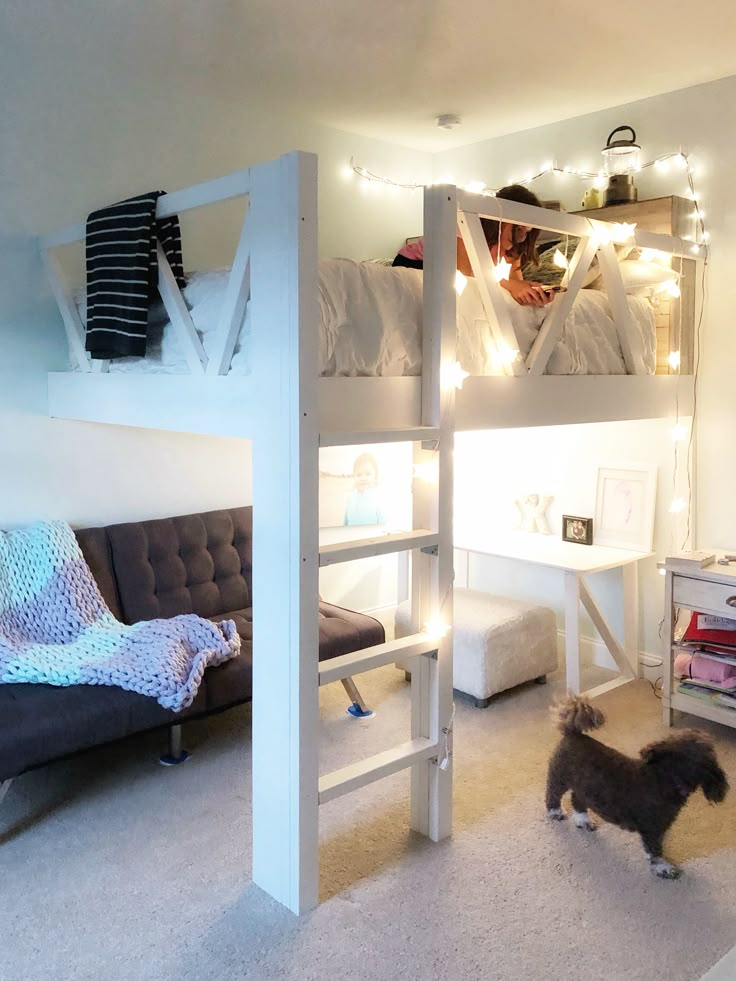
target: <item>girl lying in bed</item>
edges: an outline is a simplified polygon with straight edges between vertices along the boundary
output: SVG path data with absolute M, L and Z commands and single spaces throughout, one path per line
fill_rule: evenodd
M 541 284 L 523 280 L 522 265 L 537 261 L 536 243 L 539 233 L 539 229 L 482 218 L 481 222 L 493 262 L 503 259 L 511 263 L 509 278 L 500 283 L 520 305 L 544 306 L 552 301 L 554 293 L 550 292 Z M 401 248 L 392 265 L 423 269 L 423 238 Z M 520 185 L 509 185 L 498 191 L 495 197 L 540 207 L 540 201 L 533 192 Z M 457 269 L 467 276 L 473 276 L 471 265 L 462 239 L 458 233 L 457 246 Z

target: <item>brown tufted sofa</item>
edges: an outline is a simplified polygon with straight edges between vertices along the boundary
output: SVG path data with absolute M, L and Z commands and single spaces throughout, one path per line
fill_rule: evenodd
M 154 699 L 111 687 L 93 686 L 0 685 L 0 782 L 55 759 L 142 731 L 173 726 L 248 702 L 252 694 L 252 508 L 244 507 L 191 515 L 80 530 L 75 535 L 111 612 L 125 624 L 192 612 L 213 620 L 234 619 L 243 642 L 239 657 L 207 670 L 193 705 L 179 714 L 163 708 Z M 323 660 L 384 642 L 384 627 L 371 617 L 319 602 L 319 660 Z

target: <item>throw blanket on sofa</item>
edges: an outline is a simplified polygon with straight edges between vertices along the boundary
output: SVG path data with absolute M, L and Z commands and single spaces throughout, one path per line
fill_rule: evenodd
M 192 703 L 206 668 L 237 656 L 241 644 L 234 622 L 229 620 L 216 624 L 195 615 L 140 622 L 130 626 L 119 623 L 107 607 L 70 527 L 64 522 L 38 522 L 18 531 L 0 532 L 0 683 L 42 683 L 61 686 L 88 684 L 110 685 L 156 698 L 162 706 L 178 712 Z

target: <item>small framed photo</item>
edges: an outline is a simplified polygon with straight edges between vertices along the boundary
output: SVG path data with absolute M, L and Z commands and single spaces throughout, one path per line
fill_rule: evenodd
M 596 526 L 596 544 L 645 552 L 652 550 L 655 509 L 657 469 L 655 465 L 637 463 L 598 467 L 595 516 Z
M 592 545 L 593 541 L 593 519 L 589 517 L 582 517 L 567 515 L 563 515 L 562 520 L 562 538 L 564 541 L 581 544 Z

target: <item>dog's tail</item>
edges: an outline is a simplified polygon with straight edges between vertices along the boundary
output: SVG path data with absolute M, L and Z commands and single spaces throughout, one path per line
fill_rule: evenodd
M 557 726 L 562 733 L 567 735 L 583 733 L 587 731 L 599 728 L 606 721 L 603 713 L 598 709 L 585 697 L 577 695 L 569 695 L 554 705 L 551 710 Z

